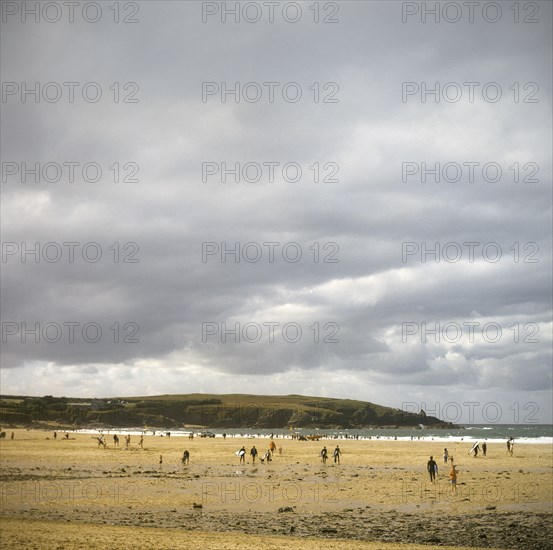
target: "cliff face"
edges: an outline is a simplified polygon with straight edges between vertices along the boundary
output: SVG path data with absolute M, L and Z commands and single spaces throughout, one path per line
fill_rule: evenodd
M 327 428 L 402 427 L 417 427 L 421 424 L 428 427 L 449 428 L 457 427 L 452 424 L 424 414 L 415 414 L 366 402 L 351 400 L 297 396 L 214 395 L 190 394 L 132 398 L 90 399 L 77 399 L 47 396 L 41 398 L 14 396 L 0 397 L 0 423 L 5 424 L 56 424 L 82 427 L 100 425 L 123 427 L 153 427 L 180 428 L 184 426 L 199 426 L 207 428 L 262 428 L 267 429 L 290 428 Z

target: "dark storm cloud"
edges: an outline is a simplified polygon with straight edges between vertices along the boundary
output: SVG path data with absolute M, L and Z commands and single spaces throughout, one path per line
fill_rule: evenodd
M 3 243 L 96 242 L 103 251 L 99 261 L 23 262 L 16 253 L 2 262 L 2 322 L 17 323 L 95 322 L 104 329 L 100 341 L 50 342 L 14 334 L 3 344 L 2 363 L 7 388 L 48 393 L 37 379 L 35 388 L 23 381 L 31 373 L 59 374 L 80 394 L 200 390 L 223 391 L 221 377 L 232 376 L 233 383 L 264 392 L 300 393 L 302 389 L 392 402 L 398 398 L 391 386 L 401 380 L 400 394 L 456 385 L 464 396 L 483 386 L 521 394 L 550 386 L 551 312 L 551 59 L 550 4 L 540 3 L 539 25 L 469 23 L 429 25 L 401 22 L 401 3 L 341 2 L 339 25 L 288 24 L 201 24 L 201 2 L 141 2 L 138 25 L 89 24 L 25 25 L 12 21 L 2 26 L 3 81 L 97 81 L 105 93 L 101 102 L 20 103 L 11 99 L 2 105 L 2 160 L 14 162 L 98 162 L 103 168 L 102 182 L 85 182 L 78 170 L 75 183 L 22 182 L 13 177 L 3 184 L 2 235 Z M 477 99 L 452 103 L 402 99 L 402 82 L 499 82 L 506 98 L 496 104 Z M 201 100 L 202 82 L 299 82 L 304 95 L 296 105 L 277 97 L 274 103 L 222 102 L 219 96 Z M 500 323 L 505 335 L 498 343 L 458 341 L 402 341 L 402 323 L 462 323 L 471 321 Z M 284 181 L 279 167 L 273 183 L 223 182 L 216 176 L 202 182 L 202 162 L 299 162 L 304 177 L 297 183 Z M 474 181 L 422 181 L 419 174 L 402 181 L 404 163 L 495 162 L 504 170 L 500 182 L 486 182 L 477 168 Z M 273 343 L 265 330 L 258 342 L 221 342 L 222 325 L 279 322 Z M 264 252 L 259 262 L 221 260 L 220 248 L 231 248 L 253 242 Z M 457 242 L 464 254 L 457 263 L 421 256 L 420 248 Z M 139 103 L 112 103 L 112 83 L 138 82 Z M 539 103 L 512 102 L 512 83 L 539 82 Z M 134 162 L 139 166 L 138 183 L 113 183 L 109 166 Z M 312 83 L 338 82 L 338 103 L 312 102 Z M 338 164 L 338 183 L 312 182 L 313 162 Z M 539 325 L 538 343 L 513 342 L 513 323 Z M 539 183 L 514 183 L 512 165 L 537 164 Z M 121 261 L 132 245 L 114 262 L 115 244 L 137 243 L 136 264 Z M 338 343 L 314 342 L 313 323 L 320 323 L 321 339 L 330 334 L 324 323 L 336 323 Z M 279 331 L 287 323 L 299 323 L 303 335 L 297 343 L 286 342 Z M 294 263 L 281 256 L 285 243 L 298 243 L 303 257 Z M 503 256 L 495 263 L 481 256 L 485 243 L 498 243 Z M 124 323 L 138 326 L 137 343 L 114 342 L 116 321 L 122 339 L 132 331 Z M 217 323 L 218 332 L 205 340 L 205 323 Z M 466 242 L 477 242 L 475 261 L 469 260 Z M 277 242 L 275 261 L 269 261 L 267 242 Z M 418 252 L 403 258 L 405 242 L 418 247 Z M 202 242 L 219 251 L 202 258 Z M 338 263 L 322 261 L 333 250 Z

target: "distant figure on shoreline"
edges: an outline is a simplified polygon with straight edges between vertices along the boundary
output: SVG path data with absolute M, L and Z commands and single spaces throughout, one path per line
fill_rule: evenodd
M 115 434 L 114 433 L 113 438 L 114 446 L 119 446 L 119 439 L 117 435 Z
M 252 463 L 255 464 L 255 461 L 257 454 L 258 456 L 258 452 L 255 446 L 253 446 L 250 451 L 250 455 L 252 456 Z
M 473 453 L 474 453 L 474 458 L 476 458 L 478 454 L 480 448 L 479 446 L 479 442 L 477 441 L 473 446 L 469 452 L 469 455 Z
M 188 464 L 189 462 L 189 457 L 190 455 L 188 450 L 184 450 L 183 455 L 181 461 L 183 465 Z
M 485 458 L 487 451 L 487 446 L 486 442 L 483 442 L 482 447 L 482 453 Z
M 160 469 L 162 468 L 163 458 L 163 457 L 160 453 L 159 460 L 159 465 Z
M 128 449 L 130 448 L 131 441 L 131 437 L 129 433 L 126 437 L 125 435 L 125 448 Z
M 427 463 L 427 470 L 429 474 L 431 483 L 434 483 L 438 467 L 437 463 L 434 461 L 433 456 L 430 456 L 430 458 Z
M 449 454 L 447 448 L 444 448 L 443 456 L 444 464 L 446 464 L 447 466 Z
M 142 449 L 143 447 L 144 438 L 142 434 L 139 441 L 139 445 Z
M 320 453 L 320 454 L 323 464 L 326 464 L 326 462 L 328 454 L 326 446 L 324 446 Z
M 271 453 L 270 449 L 268 449 L 261 459 L 260 457 L 261 462 L 263 463 L 267 462 L 267 463 L 272 461 Z
M 338 445 L 337 445 L 333 453 L 334 461 L 334 463 L 336 463 L 340 464 L 340 459 L 341 451 Z
M 246 451 L 244 446 L 239 450 L 238 455 L 240 458 L 239 462 L 245 464 L 245 459 Z
M 277 447 L 274 441 L 272 440 L 271 440 L 269 445 L 269 449 L 272 454 L 273 454 Z M 271 433 L 271 437 L 272 439 L 272 435 Z

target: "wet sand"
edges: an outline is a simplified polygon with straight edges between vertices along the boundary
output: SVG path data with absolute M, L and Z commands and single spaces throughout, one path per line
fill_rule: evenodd
M 7 536 L 10 548 L 72 548 L 87 547 L 113 547 L 120 540 L 127 540 L 137 547 L 187 547 L 188 541 L 210 548 L 239 548 L 259 544 L 269 548 L 320 547 L 322 538 L 326 548 L 391 548 L 474 547 L 549 549 L 552 523 L 553 455 L 551 446 L 516 444 L 514 456 L 507 456 L 504 443 L 488 443 L 488 457 L 469 457 L 470 443 L 453 443 L 449 448 L 459 471 L 457 495 L 451 495 L 447 467 L 442 463 L 442 443 L 362 440 L 323 440 L 315 442 L 275 438 L 278 449 L 271 464 L 252 463 L 248 453 L 246 464 L 240 464 L 235 452 L 244 444 L 248 452 L 254 444 L 262 456 L 270 441 L 264 438 L 193 439 L 145 435 L 143 449 L 138 446 L 139 437 L 133 435 L 130 449 L 124 449 L 124 432 L 120 432 L 120 447 L 113 447 L 112 435 L 107 435 L 108 449 L 100 448 L 92 435 L 70 433 L 71 440 L 52 439 L 52 432 L 15 430 L 15 439 L 0 440 L 2 492 L 2 543 Z M 325 444 L 331 454 L 337 443 L 342 451 L 341 464 L 334 464 L 332 457 L 323 466 L 318 453 Z M 431 453 L 440 465 L 436 484 L 430 484 L 425 465 Z M 184 448 L 190 451 L 190 465 L 184 466 L 179 462 Z

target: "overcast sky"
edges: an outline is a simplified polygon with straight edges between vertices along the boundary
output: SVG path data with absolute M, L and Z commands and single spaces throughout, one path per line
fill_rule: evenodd
M 188 392 L 294 394 L 352 398 L 415 410 L 422 405 L 427 411 L 454 421 L 551 422 L 552 368 L 551 3 L 495 3 L 479 4 L 472 15 L 457 1 L 438 23 L 422 2 L 288 2 L 272 7 L 260 2 L 241 3 L 240 21 L 230 12 L 236 2 L 142 1 L 119 4 L 117 15 L 111 1 L 76 7 L 71 23 L 66 5 L 56 1 L 35 17 L 18 2 L 5 2 L 2 24 L 2 394 L 87 396 L 129 396 Z M 222 176 L 223 164 L 247 170 Z M 448 169 L 423 175 L 423 162 L 427 169 Z M 423 92 L 438 85 L 439 96 Z M 38 183 L 30 172 L 39 163 Z

